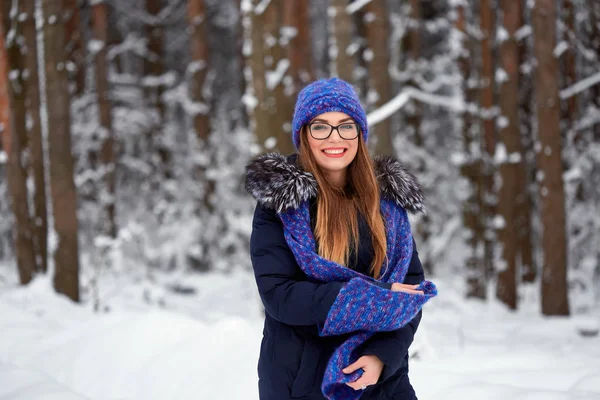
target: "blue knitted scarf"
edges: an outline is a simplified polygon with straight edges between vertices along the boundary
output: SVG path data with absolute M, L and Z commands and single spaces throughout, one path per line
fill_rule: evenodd
M 376 332 L 397 330 L 412 320 L 426 302 L 438 292 L 433 282 L 426 281 L 420 284 L 419 289 L 424 291 L 425 295 L 414 295 L 388 290 L 374 284 L 374 279 L 319 256 L 310 221 L 310 198 L 316 194 L 316 183 L 311 175 L 301 170 L 279 154 L 268 154 L 260 157 L 247 167 L 246 187 L 263 205 L 275 208 L 283 224 L 285 239 L 299 266 L 312 282 L 325 282 L 343 281 L 347 283 L 340 292 L 330 310 L 324 325 L 318 327 L 320 336 L 338 335 L 353 333 L 345 342 L 336 349 L 328 362 L 321 389 L 324 395 L 331 400 L 357 400 L 363 393 L 349 387 L 345 383 L 356 381 L 362 374 L 362 369 L 350 374 L 344 374 L 341 370 L 361 357 L 357 349 Z M 417 211 L 422 209 L 422 196 L 415 179 L 396 161 L 390 158 L 377 158 L 375 162 L 381 194 L 381 209 L 386 228 L 388 264 L 382 268 L 381 282 L 403 282 L 413 253 L 411 228 L 406 210 Z

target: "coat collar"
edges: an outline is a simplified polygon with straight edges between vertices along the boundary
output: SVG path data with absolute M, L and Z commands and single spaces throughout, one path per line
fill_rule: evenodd
M 313 175 L 301 169 L 296 163 L 297 155 L 287 157 L 278 153 L 268 153 L 259 156 L 247 165 L 245 182 L 247 191 L 260 203 L 279 212 L 289 209 L 298 209 L 303 202 L 315 197 L 317 193 L 317 183 Z M 394 202 L 408 211 L 414 213 L 424 211 L 424 197 L 417 179 L 395 158 L 387 156 L 375 156 L 373 160 L 376 175 L 380 190 L 381 197 Z

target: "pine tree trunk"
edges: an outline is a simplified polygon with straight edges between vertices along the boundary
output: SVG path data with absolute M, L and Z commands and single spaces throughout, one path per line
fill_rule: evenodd
M 535 116 L 532 111 L 533 95 L 532 73 L 530 69 L 525 71 L 521 70 L 519 100 L 521 140 L 524 149 L 526 174 L 518 176 L 519 196 L 525 198 L 523 202 L 518 203 L 518 238 L 522 281 L 526 283 L 534 283 L 538 274 L 538 267 L 534 258 L 532 219 L 532 211 L 534 207 L 534 198 L 530 187 L 535 175 L 535 165 L 529 162 L 533 153 L 533 120 Z M 533 51 L 531 37 L 523 40 L 519 47 L 520 65 L 531 61 Z
M 495 81 L 493 51 L 494 32 L 493 24 L 495 13 L 492 7 L 491 0 L 480 0 L 480 25 L 482 36 L 481 44 L 482 62 L 480 105 L 482 110 L 483 137 L 482 150 L 483 158 L 484 194 L 481 200 L 484 223 L 484 263 L 487 276 L 491 277 L 494 272 L 494 235 L 492 221 L 495 215 L 494 190 L 494 169 L 493 162 L 495 154 L 496 140 L 495 121 L 491 114 L 494 103 L 494 86 Z
M 207 74 L 209 61 L 207 28 L 207 20 L 204 0 L 188 0 L 188 24 L 190 28 L 190 47 L 192 63 L 188 71 L 191 73 L 190 88 L 190 99 L 203 109 L 198 109 L 193 117 L 195 131 L 199 140 L 204 141 L 208 139 L 210 132 L 209 103 L 203 96 L 202 92 Z
M 566 52 L 564 56 L 564 87 L 569 87 L 577 82 L 576 57 L 576 48 L 571 44 Z M 578 119 L 578 114 L 577 97 L 576 95 L 566 99 L 566 106 L 567 118 L 569 122 L 569 129 L 573 129 Z M 573 0 L 564 0 L 563 11 L 568 31 L 575 33 L 575 10 Z M 564 39 L 567 43 L 571 43 L 568 33 L 565 33 Z
M 348 51 L 352 42 L 352 16 L 345 10 L 349 4 L 347 0 L 331 0 L 330 7 L 331 12 L 329 16 L 329 29 L 330 33 L 329 37 L 332 42 L 328 44 L 329 64 L 329 68 L 331 76 L 336 76 L 350 83 L 354 83 L 353 73 L 356 64 L 355 59 Z
M 15 37 L 9 42 L 5 42 L 5 33 L 12 24 L 14 28 L 17 20 L 9 21 L 7 4 L 3 4 L 0 9 L 0 127 L 3 138 L 3 146 L 8 158 L 6 166 L 8 189 L 15 221 L 14 232 L 16 257 L 20 283 L 25 285 L 31 281 L 37 269 L 32 227 L 28 207 L 28 196 L 26 183 L 27 177 L 27 169 L 23 162 L 25 158 L 27 139 L 25 129 L 25 95 L 22 85 L 24 61 Z M 12 73 L 9 79 L 9 69 Z M 18 73 L 18 76 L 14 76 L 14 72 Z
M 284 25 L 292 27 L 296 30 L 297 34 L 287 46 L 288 56 L 290 63 L 290 75 L 292 76 L 294 84 L 294 95 L 292 96 L 292 108 L 294 105 L 296 95 L 300 89 L 310 82 L 315 79 L 315 73 L 313 63 L 310 23 L 309 6 L 308 2 L 300 0 L 294 0 L 284 3 L 285 11 Z
M 502 256 L 503 267 L 498 275 L 497 284 L 497 297 L 511 309 L 517 309 L 517 270 L 518 248 L 517 221 L 519 204 L 527 200 L 519 192 L 519 176 L 526 176 L 524 156 L 521 141 L 519 126 L 519 50 L 515 35 L 523 23 L 522 12 L 522 2 L 518 0 L 502 0 L 501 5 L 503 12 L 503 26 L 508 36 L 500 47 L 500 65 L 506 76 L 499 89 L 499 103 L 503 119 L 499 133 L 500 141 L 504 146 L 507 155 L 500 165 L 501 185 L 499 193 L 498 211 L 504 222 L 503 226 L 499 229 L 498 236 L 502 245 Z
M 596 60 L 600 59 L 600 4 L 598 4 L 597 0 L 588 0 L 587 9 L 589 14 L 591 31 L 589 33 L 588 44 L 589 42 L 588 48 L 596 50 Z M 600 85 L 596 85 L 591 88 L 591 100 L 594 106 L 598 110 L 600 110 Z M 595 141 L 600 141 L 600 122 L 597 122 L 592 128 L 592 133 Z
M 246 64 L 250 66 L 251 76 L 246 75 L 247 83 L 246 87 L 247 91 L 247 102 L 250 110 L 251 118 L 251 126 L 256 136 L 258 145 L 263 149 L 271 150 L 266 147 L 267 141 L 272 135 L 268 130 L 268 120 L 266 99 L 267 99 L 265 55 L 265 46 L 263 39 L 264 12 L 256 12 L 256 6 L 262 0 L 252 0 L 252 3 L 248 9 L 243 10 L 245 22 L 245 37 L 251 41 L 251 52 L 245 50 Z
M 277 150 L 285 155 L 294 152 L 294 146 L 291 137 L 291 122 L 292 116 L 291 111 L 288 107 L 290 102 L 285 93 L 284 86 L 285 75 L 289 75 L 289 61 L 286 57 L 287 53 L 282 45 L 281 36 L 281 29 L 283 25 L 284 7 L 282 2 L 270 2 L 267 6 L 264 17 L 264 40 L 267 57 L 270 62 L 267 66 L 267 76 L 271 75 L 271 79 L 267 79 L 267 109 L 269 124 L 269 130 L 273 136 L 277 139 Z
M 422 21 L 421 12 L 421 5 L 419 0 L 410 0 L 410 17 L 408 26 L 408 30 L 402 42 L 407 61 L 408 68 L 411 74 L 417 74 L 418 62 L 420 58 L 421 40 L 421 34 L 420 25 Z M 421 104 L 416 99 L 412 99 L 405 109 L 405 117 L 407 126 L 410 127 L 410 134 L 415 144 L 420 147 L 424 145 L 424 143 L 421 132 L 422 108 Z M 418 88 L 417 82 L 413 79 L 406 83 Z
M 35 232 L 34 241 L 39 259 L 38 266 L 43 272 L 47 272 L 48 250 L 47 238 L 48 234 L 48 220 L 46 204 L 47 199 L 45 179 L 45 158 L 41 128 L 40 109 L 40 98 L 38 65 L 37 34 L 35 23 L 35 1 L 19 1 L 19 14 L 24 16 L 20 21 L 22 25 L 23 35 L 27 51 L 25 55 L 25 65 L 29 76 L 23 82 L 27 100 L 28 126 L 28 132 L 31 154 L 30 174 L 33 178 L 34 191 L 33 196 L 34 207 L 33 228 Z
M 540 180 L 541 217 L 543 228 L 542 244 L 543 249 L 542 298 L 542 314 L 547 315 L 569 315 L 569 309 L 567 291 L 567 249 L 565 203 L 562 175 L 563 171 L 561 155 L 561 140 L 559 128 L 560 118 L 560 104 L 558 92 L 558 62 L 553 53 L 556 46 L 556 3 L 552 0 L 537 0 L 533 12 L 534 52 L 538 62 L 535 74 L 535 86 L 540 150 L 537 156 L 538 171 L 544 179 Z
M 50 181 L 54 221 L 54 229 L 57 235 L 57 247 L 54 255 L 55 267 L 54 286 L 56 291 L 66 295 L 75 301 L 79 301 L 79 262 L 77 209 L 76 189 L 74 183 L 74 165 L 71 151 L 70 110 L 70 101 L 64 51 L 65 28 L 60 18 L 62 10 L 62 0 L 41 0 L 44 23 L 43 26 L 46 86 L 46 100 L 48 117 Z
M 367 57 L 367 65 L 369 80 L 369 92 L 367 100 L 374 96 L 375 100 L 372 106 L 376 109 L 382 106 L 391 99 L 391 78 L 389 73 L 390 55 L 389 43 L 390 29 L 387 12 L 384 0 L 373 0 L 365 5 L 363 11 L 363 18 L 368 48 L 373 57 Z M 371 133 L 376 138 L 376 142 L 374 150 L 375 154 L 393 155 L 394 151 L 391 128 L 391 119 L 387 118 L 376 125 Z
M 71 66 L 69 76 L 74 83 L 74 89 L 73 94 L 77 96 L 81 95 L 85 88 L 85 60 L 86 54 L 83 41 L 83 36 L 81 26 L 81 22 L 80 6 L 87 0 L 64 0 L 63 10 L 67 10 L 67 16 L 65 22 L 65 46 L 67 54 L 67 59 Z M 29 3 L 32 8 L 35 3 L 34 1 L 24 1 L 24 3 Z
M 103 190 L 104 194 L 99 197 L 103 203 L 104 215 L 100 220 L 103 224 L 102 233 L 113 238 L 117 238 L 117 230 L 115 208 L 116 166 L 114 152 L 114 132 L 112 126 L 112 111 L 108 79 L 108 62 L 107 57 L 108 35 L 108 29 L 107 6 L 105 2 L 96 0 L 92 7 L 93 38 L 103 45 L 94 55 L 96 89 L 99 109 L 99 128 L 102 139 L 101 157 L 104 185 Z
M 148 58 L 145 59 L 145 74 L 146 78 L 150 78 L 147 84 L 147 94 L 152 104 L 156 106 L 159 114 L 159 118 L 162 124 L 164 117 L 165 108 L 161 98 L 163 91 L 161 79 L 164 73 L 164 63 L 163 59 L 164 47 L 164 29 L 161 23 L 157 22 L 146 27 L 146 33 L 148 41 Z M 163 6 L 163 0 L 146 0 L 146 10 L 149 15 L 157 18 Z
M 471 189 L 469 196 L 463 202 L 463 223 L 467 232 L 466 239 L 470 254 L 466 260 L 467 284 L 467 297 L 486 299 L 486 276 L 480 250 L 483 236 L 479 205 L 479 200 L 482 196 L 482 180 L 481 161 L 472 152 L 474 140 L 473 133 L 475 122 L 472 114 L 466 112 L 462 114 L 463 120 L 462 132 L 463 140 L 463 150 L 466 156 L 466 161 L 461 167 L 461 173 L 466 179 Z M 459 59 L 459 65 L 463 81 L 463 91 L 466 104 L 474 104 L 477 100 L 477 91 L 470 82 L 474 49 L 467 30 L 468 19 L 466 6 L 460 3 L 457 7 L 456 29 L 462 34 L 461 46 L 464 50 Z

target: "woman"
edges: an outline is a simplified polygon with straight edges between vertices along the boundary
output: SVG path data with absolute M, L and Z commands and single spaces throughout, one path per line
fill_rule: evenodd
M 408 378 L 408 350 L 421 318 L 420 307 L 437 292 L 433 283 L 424 281 L 423 271 L 410 230 L 406 210 L 416 212 L 423 209 L 423 197 L 416 181 L 397 161 L 390 158 L 369 159 L 366 144 L 368 133 L 365 113 L 352 86 L 337 78 L 315 81 L 300 92 L 295 108 L 292 135 L 298 154 L 287 157 L 277 154 L 261 155 L 247 167 L 246 184 L 248 190 L 258 201 L 254 216 L 250 247 L 253 267 L 259 292 L 265 308 L 265 322 L 258 366 L 260 400 L 306 399 L 417 399 Z

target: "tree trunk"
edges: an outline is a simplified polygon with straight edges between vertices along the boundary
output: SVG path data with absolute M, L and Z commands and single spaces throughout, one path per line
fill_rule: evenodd
M 352 42 L 352 29 L 353 25 L 351 15 L 345 10 L 349 4 L 347 0 L 331 0 L 330 8 L 329 21 L 329 28 L 330 32 L 329 37 L 331 42 L 328 45 L 328 51 L 330 63 L 329 66 L 330 74 L 346 81 L 350 83 L 354 83 L 354 79 L 353 74 L 356 63 L 353 55 L 349 54 L 349 49 Z
M 147 80 L 147 94 L 152 104 L 156 106 L 159 114 L 159 118 L 162 124 L 165 110 L 162 100 L 163 86 L 161 79 L 164 73 L 164 63 L 163 59 L 164 47 L 164 28 L 159 21 L 146 27 L 146 33 L 148 40 L 148 53 L 144 63 L 145 65 L 145 78 L 151 78 Z M 163 6 L 163 0 L 146 0 L 146 7 L 148 15 L 157 18 Z
M 374 99 L 372 106 L 376 109 L 382 106 L 391 99 L 391 78 L 389 73 L 390 55 L 389 43 L 390 29 L 387 12 L 384 0 L 373 0 L 364 6 L 364 14 L 363 18 L 368 48 L 367 65 L 369 80 L 369 92 L 367 99 Z M 391 119 L 388 118 L 378 123 L 371 133 L 376 138 L 376 142 L 374 150 L 375 154 L 394 155 L 394 151 L 391 128 Z
M 267 65 L 266 75 L 271 78 L 267 80 L 267 98 L 266 102 L 269 124 L 269 130 L 273 136 L 277 139 L 277 150 L 284 154 L 288 154 L 294 152 L 294 146 L 291 139 L 291 127 L 292 111 L 288 107 L 290 102 L 286 95 L 284 87 L 285 76 L 289 76 L 289 60 L 286 58 L 287 54 L 286 49 L 283 47 L 281 38 L 284 13 L 282 2 L 271 2 L 267 6 L 264 12 L 264 34 L 263 38 L 265 45 Z
M 567 270 L 567 249 L 565 203 L 564 191 L 562 178 L 563 170 L 561 155 L 561 146 L 559 126 L 560 120 L 560 103 L 558 91 L 558 62 L 552 53 L 556 46 L 556 3 L 552 0 L 537 0 L 533 12 L 534 51 L 537 61 L 537 69 L 535 75 L 535 86 L 540 150 L 537 156 L 538 171 L 544 179 L 540 180 L 541 217 L 543 228 L 542 244 L 543 248 L 542 297 L 542 314 L 547 315 L 569 315 L 566 274 Z
M 47 199 L 45 179 L 45 158 L 41 128 L 40 109 L 40 99 L 38 65 L 37 34 L 35 23 L 35 1 L 19 1 L 19 14 L 25 16 L 21 20 L 25 45 L 27 49 L 25 56 L 25 65 L 29 76 L 23 81 L 27 102 L 28 133 L 31 152 L 31 166 L 30 174 L 33 178 L 34 191 L 33 196 L 34 205 L 33 228 L 35 232 L 34 241 L 39 259 L 38 266 L 43 272 L 47 272 L 48 250 L 48 221 L 46 203 Z
M 256 9 L 261 0 L 252 0 L 252 3 L 248 9 L 243 10 L 245 22 L 245 37 L 251 41 L 251 52 L 245 51 L 246 62 L 249 66 L 251 71 L 251 76 L 246 73 L 247 84 L 246 103 L 250 109 L 251 119 L 251 126 L 256 136 L 258 144 L 262 149 L 270 150 L 272 148 L 267 147 L 267 140 L 272 136 L 268 129 L 268 120 L 266 100 L 267 96 L 266 80 L 265 53 L 265 46 L 263 40 L 263 36 L 264 12 L 257 12 Z
M 495 79 L 493 57 L 493 49 L 494 31 L 493 24 L 495 13 L 491 4 L 491 0 L 480 0 L 480 25 L 482 36 L 481 44 L 482 60 L 482 66 L 480 104 L 482 113 L 483 135 L 482 147 L 484 183 L 484 194 L 481 200 L 484 223 L 484 263 L 487 276 L 491 277 L 494 272 L 494 235 L 492 222 L 495 215 L 494 188 L 494 169 L 493 162 L 495 154 L 496 141 L 495 122 L 492 112 L 494 104 L 494 87 Z
M 500 141 L 504 146 L 506 158 L 502 160 L 500 165 L 501 185 L 499 193 L 498 211 L 504 222 L 498 233 L 499 238 L 502 245 L 502 256 L 503 268 L 498 274 L 497 285 L 497 297 L 511 309 L 517 309 L 517 274 L 518 244 L 517 223 L 519 204 L 527 200 L 519 192 L 519 176 L 526 176 L 525 163 L 519 128 L 519 67 L 520 61 L 518 44 L 515 38 L 516 32 L 523 24 L 522 11 L 522 2 L 518 0 L 502 0 L 501 5 L 503 12 L 503 26 L 508 36 L 501 44 L 500 51 L 500 61 L 501 67 L 506 74 L 505 80 L 500 84 L 499 93 L 499 100 L 503 121 L 499 133 Z
M 476 121 L 468 111 L 462 114 L 463 120 L 462 132 L 463 140 L 463 148 L 466 160 L 461 167 L 461 173 L 469 183 L 471 191 L 468 197 L 463 202 L 463 223 L 467 232 L 467 243 L 470 253 L 466 260 L 467 284 L 467 297 L 486 299 L 486 276 L 480 250 L 482 245 L 483 232 L 480 213 L 479 200 L 482 196 L 482 180 L 481 161 L 473 152 L 473 144 L 477 142 L 473 135 Z M 474 104 L 477 99 L 477 91 L 471 83 L 472 60 L 474 51 L 472 42 L 469 37 L 467 29 L 467 7 L 463 4 L 458 4 L 457 9 L 456 29 L 461 33 L 461 48 L 463 49 L 458 61 L 463 81 L 463 91 L 466 104 Z
M 301 0 L 294 0 L 284 2 L 284 25 L 294 28 L 297 33 L 287 46 L 288 56 L 290 63 L 290 74 L 294 83 L 294 95 L 290 97 L 294 100 L 300 89 L 310 82 L 314 80 L 315 74 L 313 63 L 310 24 L 309 3 Z M 292 101 L 293 108 L 295 101 Z
M 55 267 L 54 286 L 56 291 L 66 295 L 75 301 L 79 301 L 79 263 L 77 206 L 76 191 L 74 183 L 74 165 L 71 151 L 70 110 L 70 101 L 67 72 L 64 66 L 65 60 L 64 49 L 65 27 L 59 17 L 62 9 L 62 0 L 41 0 L 44 23 L 43 28 L 44 44 L 47 112 L 48 116 L 50 181 L 54 221 L 54 229 L 57 235 L 57 247 L 54 255 Z
M 188 0 L 188 22 L 190 29 L 190 44 L 191 58 L 192 62 L 189 69 L 191 74 L 190 87 L 190 99 L 199 107 L 193 116 L 195 132 L 199 140 L 204 141 L 208 139 L 210 133 L 209 102 L 203 95 L 203 87 L 207 76 L 209 61 L 208 45 L 207 22 L 204 0 Z
M 63 10 L 67 11 L 65 22 L 65 39 L 67 59 L 70 66 L 69 71 L 69 77 L 74 83 L 74 87 L 73 94 L 77 96 L 82 94 L 85 88 L 85 77 L 86 69 L 85 60 L 86 54 L 83 41 L 83 36 L 81 26 L 81 22 L 80 6 L 87 0 L 64 0 Z M 33 8 L 35 1 L 24 1 L 24 3 L 29 3 Z
M 117 230 L 115 208 L 116 166 L 114 152 L 114 132 L 112 128 L 112 111 L 108 79 L 108 62 L 107 58 L 108 32 L 107 4 L 103 1 L 96 1 L 92 7 L 93 38 L 102 45 L 94 55 L 95 75 L 99 114 L 99 129 L 102 140 L 101 157 L 104 183 L 101 198 L 104 214 L 100 221 L 102 221 L 102 233 L 113 238 L 117 238 Z
M 568 33 L 565 33 L 565 37 L 563 38 L 566 42 L 571 44 L 565 54 L 564 63 L 564 87 L 569 87 L 577 82 L 576 59 L 576 49 L 569 37 Z M 577 95 L 575 95 L 566 100 L 566 105 L 567 119 L 569 122 L 569 130 L 574 129 L 576 123 L 578 119 Z M 567 29 L 571 32 L 575 33 L 575 10 L 573 0 L 564 0 L 563 9 Z
M 23 162 L 27 159 L 27 140 L 25 128 L 25 95 L 22 85 L 24 61 L 15 35 L 10 42 L 5 42 L 5 32 L 9 31 L 11 24 L 16 29 L 16 15 L 8 21 L 9 7 L 6 3 L 0 9 L 0 127 L 3 138 L 3 146 L 7 156 L 7 176 L 8 190 L 15 219 L 14 234 L 17 265 L 21 284 L 26 284 L 31 281 L 37 269 L 32 227 L 28 207 L 28 196 L 26 183 L 27 177 L 27 169 Z M 9 79 L 9 69 L 11 73 Z
M 522 281 L 526 283 L 534 283 L 537 277 L 538 271 L 534 256 L 532 221 L 532 211 L 534 207 L 534 201 L 533 194 L 530 188 L 535 176 L 535 162 L 531 162 L 534 150 L 533 140 L 533 120 L 535 116 L 532 111 L 533 95 L 533 72 L 529 70 L 521 70 L 519 102 L 520 114 L 520 126 L 521 140 L 524 150 L 524 157 L 526 173 L 518 176 L 519 196 L 523 196 L 525 201 L 518 203 L 518 238 Z M 532 61 L 532 38 L 528 37 L 521 42 L 519 47 L 520 65 Z
M 590 49 L 594 49 L 596 53 L 596 60 L 600 59 L 600 6 L 596 0 L 588 0 L 587 5 L 587 10 L 589 14 L 591 31 L 589 32 L 588 47 Z M 591 88 L 591 100 L 594 106 L 598 110 L 600 110 L 600 86 L 598 84 Z M 600 122 L 597 122 L 592 128 L 592 133 L 595 141 L 600 141 Z
M 418 64 L 420 58 L 421 40 L 421 36 L 420 25 L 422 20 L 421 15 L 421 5 L 419 0 L 410 0 L 410 16 L 408 26 L 408 31 L 402 42 L 403 49 L 406 54 L 405 58 L 407 66 L 412 75 L 417 74 Z M 412 99 L 405 109 L 405 114 L 406 124 L 410 129 L 410 134 L 415 144 L 420 147 L 424 145 L 420 127 L 422 118 L 422 109 L 421 105 L 416 99 Z M 408 84 L 418 88 L 417 82 L 413 78 Z

